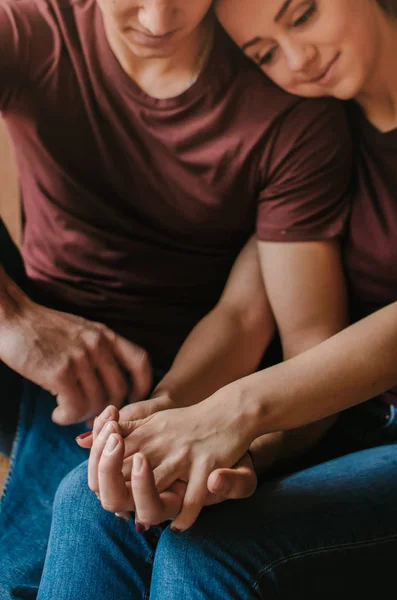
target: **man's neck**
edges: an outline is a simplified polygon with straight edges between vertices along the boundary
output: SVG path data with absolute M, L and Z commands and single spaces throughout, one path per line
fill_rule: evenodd
M 373 67 L 372 72 L 363 89 L 358 96 L 356 100 L 361 106 L 370 122 L 381 131 L 385 132 L 393 130 L 397 128 L 397 70 L 396 66 L 397 46 L 397 21 L 392 20 L 385 18 L 382 29 L 382 34 L 379 40 L 379 45 L 377 59 Z
M 168 55 L 160 58 L 154 57 L 149 58 L 137 56 L 111 23 L 104 22 L 105 30 L 109 45 L 123 69 L 127 74 L 144 92 L 153 97 L 160 99 L 176 97 L 188 89 L 195 82 L 206 63 L 212 47 L 215 21 L 212 15 L 208 15 L 204 21 L 178 46 Z

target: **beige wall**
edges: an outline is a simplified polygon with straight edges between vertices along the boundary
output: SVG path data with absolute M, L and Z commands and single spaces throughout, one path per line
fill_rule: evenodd
M 19 192 L 17 171 L 10 141 L 4 125 L 0 117 L 0 214 L 15 241 L 19 244 L 21 237 L 20 215 Z

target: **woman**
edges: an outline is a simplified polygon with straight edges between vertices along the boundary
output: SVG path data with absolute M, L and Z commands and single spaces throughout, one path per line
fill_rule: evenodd
M 219 0 L 218 17 L 235 41 L 275 82 L 293 94 L 308 96 L 326 95 L 355 102 L 349 107 L 357 145 L 357 186 L 345 252 L 352 302 L 352 317 L 359 322 L 332 339 L 294 359 L 228 386 L 194 407 L 159 413 L 135 424 L 121 424 L 128 455 L 135 452 L 132 485 L 140 500 L 139 487 L 146 476 L 147 492 L 154 494 L 149 465 L 154 468 L 160 492 L 179 478 L 188 482 L 185 504 L 172 526 L 175 532 L 189 528 L 204 502 L 203 482 L 215 489 L 213 468 L 233 466 L 250 446 L 256 460 L 257 436 L 300 426 L 374 397 L 397 383 L 397 302 L 394 238 L 397 149 L 397 80 L 393 63 L 397 47 L 397 1 L 362 0 L 357 10 L 357 0 Z M 185 533 L 173 536 L 168 528 L 160 537 L 156 528 L 139 541 L 124 524 L 115 525 L 108 515 L 82 529 L 79 546 L 88 553 L 98 533 L 108 532 L 107 550 L 113 562 L 107 573 L 109 586 L 117 573 L 129 579 L 132 570 L 125 562 L 151 555 L 154 537 L 158 540 L 150 598 L 318 598 L 383 595 L 394 582 L 394 558 L 397 548 L 397 529 L 395 525 L 397 489 L 397 429 L 394 406 L 394 391 L 345 414 L 318 448 L 290 473 L 263 484 L 252 498 L 207 509 Z M 66 481 L 58 496 L 52 538 L 40 598 L 48 598 L 49 581 L 65 584 L 64 555 L 55 555 L 66 541 L 61 512 L 72 514 L 73 487 L 82 482 L 77 476 Z M 124 439 L 108 431 L 105 452 L 97 463 L 101 476 L 119 471 L 124 449 Z

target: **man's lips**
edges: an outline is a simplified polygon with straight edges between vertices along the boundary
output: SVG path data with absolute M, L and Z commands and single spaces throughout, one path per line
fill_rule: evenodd
M 166 41 L 170 39 L 174 35 L 176 30 L 171 31 L 159 36 L 153 35 L 148 34 L 133 28 L 129 28 L 129 33 L 133 35 L 136 39 L 142 43 L 150 45 L 155 45 Z

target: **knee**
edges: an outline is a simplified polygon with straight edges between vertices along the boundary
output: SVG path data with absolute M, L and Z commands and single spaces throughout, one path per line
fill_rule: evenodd
M 95 494 L 89 489 L 88 484 L 87 462 L 84 462 L 69 473 L 61 482 L 58 488 L 55 496 L 53 509 L 55 518 L 58 514 L 67 515 L 73 515 L 78 507 L 89 504 L 99 504 Z
M 231 600 L 237 597 L 244 599 L 250 597 L 251 583 L 240 570 L 233 557 L 215 534 L 213 528 L 211 533 L 201 519 L 197 524 L 187 531 L 180 534 L 173 534 L 168 527 L 163 533 L 156 550 L 151 587 L 151 600 L 178 600 L 183 597 L 192 600 L 201 600 L 205 598 Z M 240 596 L 234 595 L 238 588 Z

